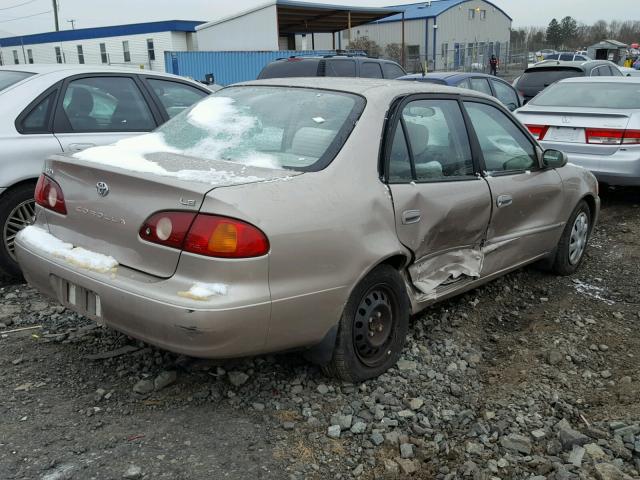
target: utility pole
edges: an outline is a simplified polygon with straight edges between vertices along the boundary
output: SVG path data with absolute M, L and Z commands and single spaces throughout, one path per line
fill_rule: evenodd
M 78 20 L 74 19 L 70 19 L 66 21 L 69 23 L 71 23 L 72 27 L 72 30 L 75 30 L 75 22 Z
M 58 5 L 57 0 L 52 0 L 53 2 L 53 7 L 55 26 L 55 31 L 59 31 L 60 30 L 59 28 L 58 9 Z

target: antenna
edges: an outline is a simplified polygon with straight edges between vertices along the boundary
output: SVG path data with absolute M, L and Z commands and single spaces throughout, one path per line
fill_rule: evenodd
M 68 19 L 67 22 L 70 23 L 71 23 L 72 29 L 73 30 L 75 30 L 75 24 L 77 20 L 75 19 Z

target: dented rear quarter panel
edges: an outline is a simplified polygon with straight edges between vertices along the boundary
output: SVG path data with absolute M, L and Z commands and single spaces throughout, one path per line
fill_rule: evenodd
M 272 310 L 266 350 L 279 350 L 317 343 L 339 319 L 352 290 L 362 277 L 385 259 L 400 254 L 410 257 L 410 252 L 399 242 L 396 232 L 393 204 L 387 187 L 378 177 L 378 154 L 388 100 L 376 102 L 369 98 L 368 105 L 343 148 L 329 166 L 318 172 L 309 172 L 286 180 L 215 189 L 205 198 L 202 211 L 240 218 L 254 224 L 265 232 L 270 242 L 269 265 L 269 284 L 272 301 Z

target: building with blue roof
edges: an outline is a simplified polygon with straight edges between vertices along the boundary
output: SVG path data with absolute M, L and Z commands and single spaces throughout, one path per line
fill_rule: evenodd
M 488 0 L 434 0 L 416 3 L 392 6 L 393 9 L 402 9 L 403 13 L 393 15 L 351 30 L 351 38 L 367 37 L 377 43 L 384 54 L 390 44 L 402 44 L 403 28 L 408 70 L 417 71 L 425 67 L 429 70 L 485 70 L 492 54 L 506 62 L 509 47 L 512 18 L 503 10 Z M 346 32 L 341 32 L 341 44 L 350 35 Z
M 196 50 L 196 27 L 204 22 L 198 21 L 170 20 L 162 21 L 69 30 L 0 38 L 0 65 L 47 63 L 123 65 L 159 71 L 165 70 L 164 51 L 185 51 Z

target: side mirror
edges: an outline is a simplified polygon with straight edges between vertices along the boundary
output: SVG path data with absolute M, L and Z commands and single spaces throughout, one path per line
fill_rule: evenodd
M 560 168 L 564 166 L 568 163 L 568 159 L 567 155 L 563 152 L 557 150 L 549 149 L 543 152 L 543 163 L 545 167 L 550 168 Z
M 515 103 L 509 103 L 508 102 L 507 107 L 511 112 L 515 111 L 518 107 Z

